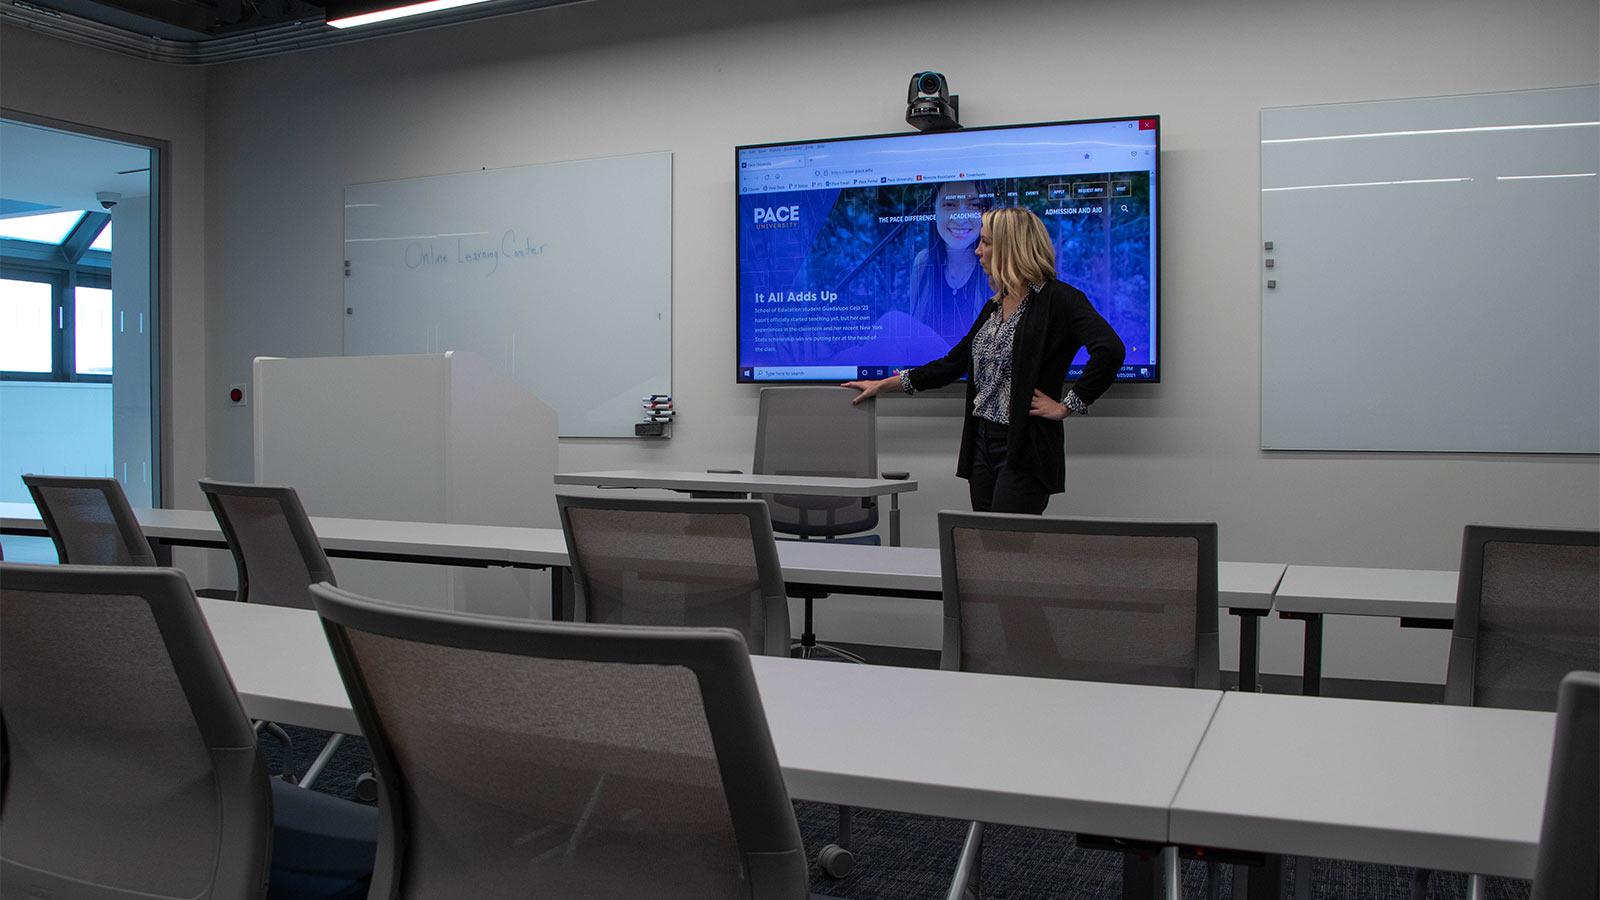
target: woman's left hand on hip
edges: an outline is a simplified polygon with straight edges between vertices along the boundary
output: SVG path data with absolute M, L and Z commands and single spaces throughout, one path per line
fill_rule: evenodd
M 1057 422 L 1072 414 L 1071 409 L 1064 404 L 1053 400 L 1039 389 L 1035 389 L 1032 395 L 1029 412 L 1030 416 L 1043 417 Z

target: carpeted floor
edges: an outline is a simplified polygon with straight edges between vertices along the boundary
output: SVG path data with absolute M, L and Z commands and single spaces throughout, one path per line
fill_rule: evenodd
M 852 837 L 857 869 L 844 879 L 829 879 L 812 864 L 812 892 L 857 900 L 933 900 L 944 897 L 966 830 L 965 822 L 874 810 L 856 810 Z M 982 871 L 983 896 L 988 900 L 1114 899 L 1120 897 L 1122 862 L 1120 854 L 1077 847 L 1071 834 L 1026 828 L 994 826 L 987 829 Z M 1330 860 L 1312 860 L 1312 896 L 1316 899 L 1408 900 L 1413 870 Z M 353 800 L 356 778 L 371 767 L 364 740 L 347 737 L 315 788 Z M 807 847 L 812 853 L 836 838 L 837 808 L 796 801 L 795 812 Z M 304 771 L 326 739 L 324 733 L 287 726 L 294 742 L 295 772 Z M 1466 877 L 1438 872 L 1431 881 L 1431 900 L 1465 897 Z M 1529 895 L 1529 882 L 1490 878 L 1488 896 L 1497 900 L 1525 900 Z M 1193 898 L 1206 897 L 1206 867 L 1198 862 L 1184 861 L 1184 895 Z M 271 738 L 262 741 L 275 772 L 281 752 Z M 1222 867 L 1221 897 L 1228 897 L 1231 883 L 1230 867 Z M 1294 861 L 1284 861 L 1285 897 L 1291 881 Z

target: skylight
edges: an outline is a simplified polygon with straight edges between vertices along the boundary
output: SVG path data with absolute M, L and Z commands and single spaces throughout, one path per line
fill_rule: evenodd
M 85 215 L 85 211 L 79 210 L 0 219 L 0 237 L 50 244 L 60 244 L 67 238 Z
M 89 249 L 109 252 L 112 251 L 112 223 L 108 221 L 92 243 L 89 245 Z

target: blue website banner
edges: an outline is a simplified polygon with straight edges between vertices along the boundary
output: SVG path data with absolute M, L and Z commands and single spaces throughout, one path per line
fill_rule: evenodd
M 1156 377 L 1154 122 L 1122 121 L 742 149 L 739 205 L 739 381 L 833 380 L 878 377 L 943 356 L 969 331 L 978 310 L 993 292 L 975 256 L 981 213 L 1001 205 L 1026 207 L 1042 217 L 1054 245 L 1061 279 L 1083 291 L 1123 339 L 1128 351 L 1121 379 L 1150 380 Z M 905 162 L 900 156 L 927 138 L 944 139 L 927 157 Z M 1053 143 L 1036 139 L 1047 130 L 1057 135 Z

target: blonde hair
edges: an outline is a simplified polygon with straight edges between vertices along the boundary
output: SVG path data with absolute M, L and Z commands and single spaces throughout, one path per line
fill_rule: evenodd
M 1056 260 L 1053 246 L 1042 220 L 1031 211 L 1018 207 L 1004 207 L 985 211 L 982 215 L 982 228 L 989 238 L 991 285 L 1001 295 L 1014 288 L 1025 293 L 1028 286 L 1035 283 L 1044 283 L 1056 277 Z

